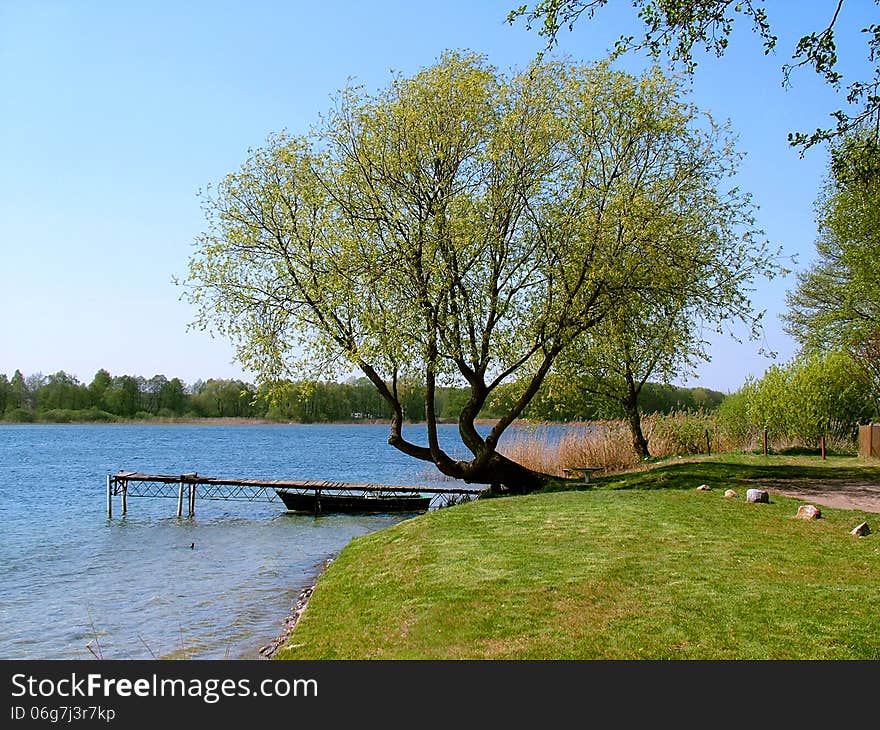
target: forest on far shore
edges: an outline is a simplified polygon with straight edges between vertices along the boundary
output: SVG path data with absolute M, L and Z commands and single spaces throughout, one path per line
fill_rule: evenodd
M 113 375 L 101 368 L 88 385 L 67 372 L 24 376 L 18 369 L 11 377 L 0 373 L 0 414 L 5 422 L 110 422 L 125 420 L 224 418 L 251 418 L 284 422 L 319 423 L 390 419 L 390 408 L 367 378 L 351 378 L 343 382 L 287 381 L 270 388 L 232 379 L 210 379 L 189 384 L 178 378 Z M 536 421 L 579 421 L 620 417 L 620 411 L 585 392 L 572 397 L 571 391 L 556 395 L 549 386 L 537 396 L 522 417 Z M 643 413 L 670 413 L 676 411 L 713 411 L 723 400 L 726 394 L 700 387 L 690 388 L 647 382 L 639 399 Z M 466 387 L 438 387 L 436 407 L 438 420 L 455 422 L 470 393 Z M 405 416 L 411 422 L 424 421 L 424 397 L 419 385 L 403 383 L 401 390 Z M 479 415 L 490 420 L 502 414 L 518 391 L 516 382 L 498 389 Z

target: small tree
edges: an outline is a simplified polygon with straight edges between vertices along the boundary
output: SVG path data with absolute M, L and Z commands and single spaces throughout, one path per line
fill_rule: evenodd
M 768 447 L 768 440 L 786 436 L 788 432 L 788 427 L 793 399 L 788 387 L 788 366 L 776 364 L 768 368 L 760 379 L 756 382 L 749 401 L 749 413 L 752 421 L 763 436 L 765 452 Z
M 789 435 L 807 444 L 816 445 L 823 443 L 827 434 L 849 442 L 853 441 L 858 423 L 870 413 L 870 405 L 862 382 L 852 377 L 850 358 L 843 351 L 802 357 L 793 362 L 788 375 L 788 391 L 793 407 L 789 408 Z
M 726 441 L 735 448 L 750 448 L 757 434 L 756 425 L 750 414 L 750 406 L 756 386 L 755 378 L 749 377 L 740 389 L 727 395 L 717 408 L 716 415 L 719 427 Z
M 852 362 L 844 351 L 798 356 L 788 363 L 771 366 L 759 380 L 749 379 L 739 392 L 725 399 L 719 410 L 720 420 L 728 433 L 743 437 L 747 435 L 750 427 L 765 433 L 772 439 L 785 438 L 811 446 L 818 446 L 828 434 L 845 441 L 852 441 L 858 424 L 871 414 L 871 405 L 869 393 L 863 381 L 853 377 Z
M 641 427 L 640 395 L 649 378 L 656 376 L 665 382 L 689 367 L 695 358 L 706 359 L 702 340 L 695 336 L 695 325 L 682 307 L 685 291 L 674 299 L 657 302 L 644 302 L 635 313 L 621 308 L 585 336 L 582 345 L 567 352 L 563 363 L 571 374 L 571 384 L 592 394 L 600 401 L 620 408 L 631 432 L 633 449 L 640 458 L 650 457 L 648 442 Z

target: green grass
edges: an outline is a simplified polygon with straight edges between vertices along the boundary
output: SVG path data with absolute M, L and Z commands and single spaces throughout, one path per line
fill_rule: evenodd
M 484 500 L 430 513 L 353 540 L 323 574 L 299 623 L 278 659 L 880 659 L 880 543 L 878 515 L 823 507 L 820 521 L 796 520 L 798 500 L 772 495 L 770 504 L 746 504 L 743 491 L 763 479 L 837 479 L 880 480 L 880 468 L 849 458 L 723 456 L 694 461 L 665 463 L 643 471 L 598 479 L 593 489 Z M 868 521 L 875 533 L 858 539 L 848 532 L 861 521 Z M 722 497 L 728 485 L 741 493 L 735 500 Z M 704 481 L 714 487 L 710 492 L 694 491 Z

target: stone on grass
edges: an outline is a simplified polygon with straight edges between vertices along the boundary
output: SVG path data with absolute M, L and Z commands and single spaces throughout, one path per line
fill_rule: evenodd
M 871 532 L 867 522 L 863 522 L 857 526 L 852 530 L 850 534 L 857 536 L 866 536 Z
M 735 497 L 738 496 L 736 491 L 732 489 L 727 489 L 724 494 L 724 497 L 729 498 Z
M 811 519 L 819 519 L 821 516 L 821 510 L 815 506 L 807 504 L 809 505 L 803 505 L 799 507 L 796 517 L 800 519 L 810 520 Z
M 702 484 L 695 489 L 698 491 L 707 491 L 712 490 L 710 486 L 706 484 Z
M 769 494 L 767 491 L 758 489 L 749 489 L 746 493 L 746 501 L 750 503 L 769 503 Z

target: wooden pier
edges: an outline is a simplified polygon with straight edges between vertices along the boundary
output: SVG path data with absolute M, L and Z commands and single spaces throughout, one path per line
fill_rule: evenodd
M 121 497 L 122 515 L 128 514 L 128 498 L 161 498 L 176 499 L 176 516 L 183 517 L 185 499 L 187 506 L 187 517 L 195 517 L 197 499 L 260 502 L 281 502 L 276 490 L 316 495 L 374 496 L 431 495 L 430 508 L 442 507 L 465 500 L 477 499 L 486 489 L 458 487 L 401 486 L 393 485 L 306 480 L 233 479 L 208 477 L 193 473 L 174 475 L 158 475 L 127 471 L 120 471 L 114 475 L 108 474 L 106 484 L 106 502 L 108 519 L 113 517 L 113 497 Z

